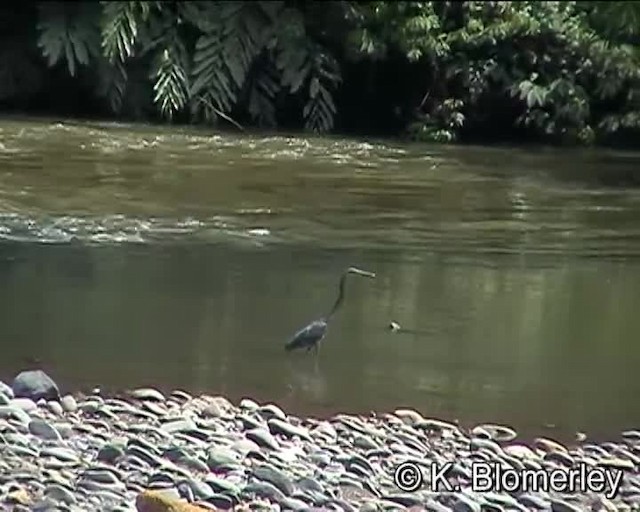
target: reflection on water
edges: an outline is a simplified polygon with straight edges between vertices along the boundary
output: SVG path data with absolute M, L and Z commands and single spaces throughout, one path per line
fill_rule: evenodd
M 276 401 L 296 413 L 366 412 L 411 405 L 430 415 L 470 422 L 505 421 L 532 433 L 545 432 L 543 425 L 554 424 L 565 434 L 579 430 L 606 435 L 640 424 L 640 412 L 635 404 L 640 385 L 634 376 L 640 363 L 640 319 L 636 313 L 640 297 L 640 190 L 602 185 L 605 175 L 629 176 L 638 158 L 605 153 L 497 150 L 358 143 L 340 140 L 209 136 L 192 132 L 14 123 L 0 126 L 0 337 L 3 341 L 0 377 L 9 378 L 28 357 L 37 357 L 66 386 L 118 388 L 145 385 Z M 300 326 L 324 313 L 334 300 L 339 273 L 351 264 L 377 272 L 375 281 L 349 281 L 346 302 L 334 321 L 317 360 L 307 354 L 284 354 L 283 344 Z M 390 320 L 403 326 L 399 333 L 388 330 Z

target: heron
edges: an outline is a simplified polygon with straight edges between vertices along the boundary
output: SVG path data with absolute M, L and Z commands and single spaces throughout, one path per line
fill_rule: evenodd
M 296 332 L 292 338 L 284 345 L 287 352 L 297 349 L 306 349 L 308 353 L 313 348 L 317 356 L 320 341 L 324 338 L 327 332 L 329 322 L 342 304 L 345 294 L 346 281 L 349 274 L 353 274 L 371 278 L 376 278 L 375 273 L 367 271 L 354 267 L 350 267 L 343 272 L 339 284 L 338 296 L 329 313 L 325 316 L 313 321 L 303 328 Z

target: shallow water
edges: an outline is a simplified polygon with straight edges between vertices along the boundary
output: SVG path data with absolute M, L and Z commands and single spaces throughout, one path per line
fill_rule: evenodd
M 637 370 L 640 366 L 640 189 L 619 184 L 635 179 L 638 155 L 598 152 L 443 147 L 309 138 L 217 135 L 179 129 L 37 121 L 0 123 L 0 376 L 7 379 L 34 357 L 66 388 L 151 386 L 276 401 L 294 413 L 367 412 L 411 405 L 426 414 L 471 423 L 490 421 L 507 422 L 528 433 L 567 437 L 580 430 L 599 437 L 640 425 Z M 377 272 L 377 280 L 351 278 L 343 308 L 334 320 L 317 360 L 309 354 L 284 354 L 282 347 L 290 334 L 331 307 L 341 269 L 352 264 Z M 404 328 L 394 333 L 386 329 L 391 320 Z

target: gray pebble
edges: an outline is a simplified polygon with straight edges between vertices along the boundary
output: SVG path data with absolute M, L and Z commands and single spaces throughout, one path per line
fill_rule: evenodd
M 213 448 L 208 452 L 207 459 L 207 465 L 212 470 L 233 469 L 239 466 L 239 461 L 237 455 L 233 451 L 223 448 Z
M 260 406 L 254 401 L 250 399 L 246 398 L 242 399 L 239 405 L 240 409 L 242 409 L 250 411 L 254 411 L 258 410 Z
M 40 457 L 52 457 L 65 462 L 70 462 L 75 463 L 79 462 L 79 458 L 75 451 L 71 449 L 58 446 L 51 446 L 49 447 L 44 447 L 40 452 Z
M 205 500 L 208 503 L 217 509 L 224 510 L 229 510 L 233 508 L 237 501 L 226 495 L 216 493 L 211 496 Z
M 178 493 L 178 497 L 183 499 L 190 503 L 196 501 L 195 495 L 191 487 L 187 482 L 184 481 L 177 484 L 176 491 Z
M 120 479 L 112 470 L 97 468 L 89 468 L 82 473 L 81 478 L 104 484 L 112 484 L 116 485 L 122 482 Z
M 313 452 L 309 454 L 310 461 L 320 467 L 328 466 L 331 462 L 331 458 L 329 454 L 324 452 L 318 451 L 317 452 Z
M 34 435 L 40 437 L 44 439 L 55 441 L 62 441 L 62 437 L 56 428 L 46 421 L 39 418 L 35 418 L 29 422 L 28 427 L 30 432 Z
M 257 428 L 264 428 L 264 424 L 262 420 L 246 414 L 243 414 L 238 417 L 241 422 L 244 429 L 249 430 Z
M 560 451 L 550 451 L 545 454 L 543 458 L 544 461 L 552 461 L 568 467 L 572 467 L 575 462 L 573 458 L 568 453 Z
M 123 456 L 125 452 L 124 447 L 118 444 L 112 443 L 107 443 L 101 447 L 97 454 L 97 459 L 98 461 L 112 464 L 116 462 L 116 460 Z
M 27 413 L 20 409 L 11 405 L 0 405 L 0 418 L 4 418 L 8 419 L 13 417 L 24 425 L 28 425 L 31 420 L 31 416 Z
M 290 438 L 299 437 L 306 440 L 311 441 L 311 437 L 308 431 L 301 427 L 297 427 L 290 424 L 280 419 L 276 418 L 273 418 L 268 421 L 268 425 L 269 429 L 272 434 L 280 434 Z
M 640 440 L 640 430 L 628 430 L 623 432 L 622 431 L 621 437 L 626 440 L 639 442 Z M 1 385 L 0 388 L 1 390 Z
M 148 450 L 140 446 L 136 445 L 128 445 L 126 448 L 125 453 L 130 456 L 134 456 L 145 463 L 152 466 L 161 466 L 162 462 L 159 457 Z
M 225 479 L 219 478 L 213 475 L 207 475 L 205 478 L 205 482 L 209 485 L 214 492 L 236 497 L 240 495 L 241 489 L 235 484 Z
M 207 484 L 203 481 L 193 478 L 189 478 L 191 479 L 186 480 L 186 484 L 189 486 L 197 500 L 205 500 L 210 497 L 214 494 L 214 492 L 210 485 Z
M 518 496 L 518 500 L 521 504 L 530 509 L 537 510 L 548 510 L 552 504 L 549 501 L 537 495 L 533 494 L 522 494 Z
M 262 406 L 258 410 L 259 414 L 263 416 L 266 419 L 276 418 L 282 420 L 286 420 L 286 415 L 283 410 L 274 404 L 267 404 Z
M 253 476 L 257 479 L 271 483 L 287 496 L 290 496 L 294 490 L 294 485 L 290 478 L 280 471 L 272 466 L 267 464 L 263 464 L 253 469 Z
M 269 448 L 275 450 L 279 449 L 280 445 L 273 435 L 267 430 L 262 428 L 256 428 L 246 432 L 245 435 L 249 440 L 253 441 L 260 446 L 265 448 Z
M 472 434 L 476 436 L 478 432 L 482 431 L 488 434 L 488 439 L 498 442 L 509 442 L 513 440 L 517 437 L 517 433 L 511 428 L 507 426 L 502 425 L 490 424 L 485 424 L 478 426 L 472 430 Z
M 6 396 L 10 399 L 15 397 L 13 390 L 9 385 L 2 381 L 0 381 L 0 392 Z
M 189 402 L 194 399 L 193 398 L 190 394 L 182 390 L 175 390 L 171 393 L 170 398 L 179 402 Z
M 78 501 L 72 491 L 61 485 L 57 484 L 53 484 L 46 487 L 44 491 L 45 497 L 54 502 L 59 503 L 63 503 L 69 505 L 75 504 Z
M 502 448 L 494 441 L 486 439 L 480 438 L 472 438 L 470 444 L 471 450 L 476 450 L 485 449 L 490 451 L 497 455 L 503 454 Z
M 66 395 L 62 397 L 60 402 L 62 407 L 65 412 L 72 413 L 77 411 L 78 405 L 75 399 L 72 395 Z
M 125 490 L 125 486 L 122 482 L 118 482 L 106 483 L 93 480 L 91 479 L 83 478 L 78 481 L 77 486 L 78 488 L 82 488 L 95 494 L 95 493 L 107 491 L 113 491 L 117 493 Z
M 177 420 L 170 421 L 164 424 L 160 427 L 162 431 L 172 434 L 197 429 L 196 424 L 192 420 L 188 419 L 175 419 Z
M 260 481 L 253 481 L 245 486 L 242 492 L 242 496 L 253 496 L 270 499 L 272 501 L 279 503 L 285 500 L 286 496 L 277 488 L 271 483 Z
M 308 504 L 301 500 L 291 497 L 287 497 L 281 501 L 281 505 L 284 510 L 289 510 L 300 511 L 308 509 Z
M 164 405 L 160 403 L 152 401 L 144 401 L 142 407 L 156 417 L 162 417 L 166 416 L 168 411 Z
M 9 447 L 9 450 L 15 455 L 22 457 L 38 457 L 38 450 L 28 446 L 14 445 Z
M 2 391 L 0 389 L 0 406 L 2 406 L 9 405 L 11 401 L 12 397 L 11 397 Z
M 9 405 L 21 410 L 25 412 L 32 412 L 38 409 L 38 405 L 32 399 L 24 397 L 18 397 L 11 400 Z
M 353 443 L 355 447 L 367 450 L 379 450 L 380 446 L 368 436 L 358 434 L 354 438 Z
M 165 398 L 163 394 L 159 391 L 153 388 L 139 388 L 131 391 L 130 395 L 134 398 L 140 400 L 146 400 L 160 402 L 164 402 Z
M 479 503 L 462 494 L 457 494 L 453 507 L 453 512 L 481 512 L 482 508 Z
M 451 512 L 451 509 L 447 507 L 432 499 L 428 499 L 425 503 L 424 506 L 425 510 L 429 511 L 430 512 Z
M 64 412 L 62 405 L 59 402 L 55 401 L 47 401 L 47 406 L 52 413 L 58 416 L 62 416 Z
M 558 499 L 551 499 L 551 508 L 552 512 L 581 512 L 584 510 L 582 507 L 573 504 L 567 501 Z
M 259 445 L 253 441 L 243 438 L 233 443 L 229 448 L 230 452 L 234 453 L 234 458 L 238 456 L 238 455 L 242 457 L 246 455 L 251 452 L 260 451 Z

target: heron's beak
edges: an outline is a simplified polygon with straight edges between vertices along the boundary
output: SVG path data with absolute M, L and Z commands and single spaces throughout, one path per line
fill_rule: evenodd
M 350 273 L 353 273 L 361 275 L 366 277 L 375 278 L 376 274 L 375 273 L 359 269 L 355 267 L 351 267 L 349 270 Z

